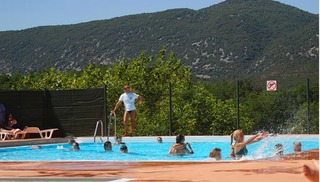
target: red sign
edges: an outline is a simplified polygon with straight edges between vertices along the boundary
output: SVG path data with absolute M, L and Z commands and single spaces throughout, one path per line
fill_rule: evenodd
M 277 89 L 277 81 L 275 80 L 268 80 L 266 86 L 267 87 L 267 91 L 276 91 Z

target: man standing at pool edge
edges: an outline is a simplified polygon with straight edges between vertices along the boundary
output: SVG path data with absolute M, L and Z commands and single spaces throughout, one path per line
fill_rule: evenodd
M 124 136 L 126 136 L 128 135 L 127 130 L 127 122 L 130 116 L 131 125 L 130 129 L 130 136 L 133 136 L 134 129 L 136 116 L 135 99 L 137 99 L 137 103 L 139 104 L 142 100 L 142 97 L 139 95 L 130 91 L 130 87 L 127 85 L 125 86 L 124 87 L 124 93 L 120 96 L 119 100 L 112 111 L 112 112 L 114 115 L 116 111 L 122 102 L 123 102 L 125 107 L 124 117 Z

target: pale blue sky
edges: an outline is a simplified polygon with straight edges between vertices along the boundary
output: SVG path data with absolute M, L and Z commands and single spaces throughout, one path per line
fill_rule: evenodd
M 203 8 L 222 2 L 224 0 L 0 0 L 0 31 L 11 30 L 18 30 L 40 26 L 52 25 L 73 24 L 97 20 L 108 19 L 126 15 L 160 11 L 177 8 L 188 8 L 197 10 Z M 319 0 L 278 0 L 278 1 L 315 14 L 319 13 Z

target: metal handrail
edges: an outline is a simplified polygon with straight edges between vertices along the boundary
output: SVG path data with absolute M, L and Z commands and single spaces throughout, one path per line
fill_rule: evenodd
M 110 133 L 110 129 L 112 121 L 112 117 L 113 113 L 111 111 L 110 115 L 108 127 L 107 137 L 107 141 L 109 141 Z M 116 128 L 116 115 L 114 112 L 114 134 L 115 138 L 117 133 L 115 132 L 117 131 Z
M 96 122 L 96 125 L 94 135 L 94 142 L 96 142 L 96 138 L 97 130 L 100 123 L 101 126 L 101 134 L 100 139 L 102 143 L 104 141 L 102 140 L 103 134 L 103 124 L 102 120 L 100 120 Z

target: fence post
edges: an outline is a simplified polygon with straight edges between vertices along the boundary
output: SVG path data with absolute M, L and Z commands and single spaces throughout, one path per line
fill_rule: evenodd
M 239 102 L 239 91 L 240 83 L 238 79 L 237 81 L 237 97 L 236 95 L 237 99 L 236 97 L 237 101 L 237 105 L 236 103 L 237 107 L 237 129 L 241 128 L 240 127 L 240 123 L 239 125 L 240 121 L 240 117 Z
M 309 79 L 307 79 L 306 86 L 306 92 L 307 106 L 307 110 L 306 114 L 307 118 L 307 133 L 310 134 L 310 100 L 309 93 L 310 95 L 309 86 Z
M 170 81 L 169 86 L 169 136 L 171 136 L 172 132 L 172 86 Z
M 46 89 L 44 89 L 43 92 L 44 106 L 43 105 L 44 109 L 44 123 L 43 123 L 45 128 L 49 127 L 47 125 L 47 98 Z
M 104 85 L 104 131 L 107 133 L 107 87 L 108 86 Z M 105 135 L 107 136 L 107 134 Z

